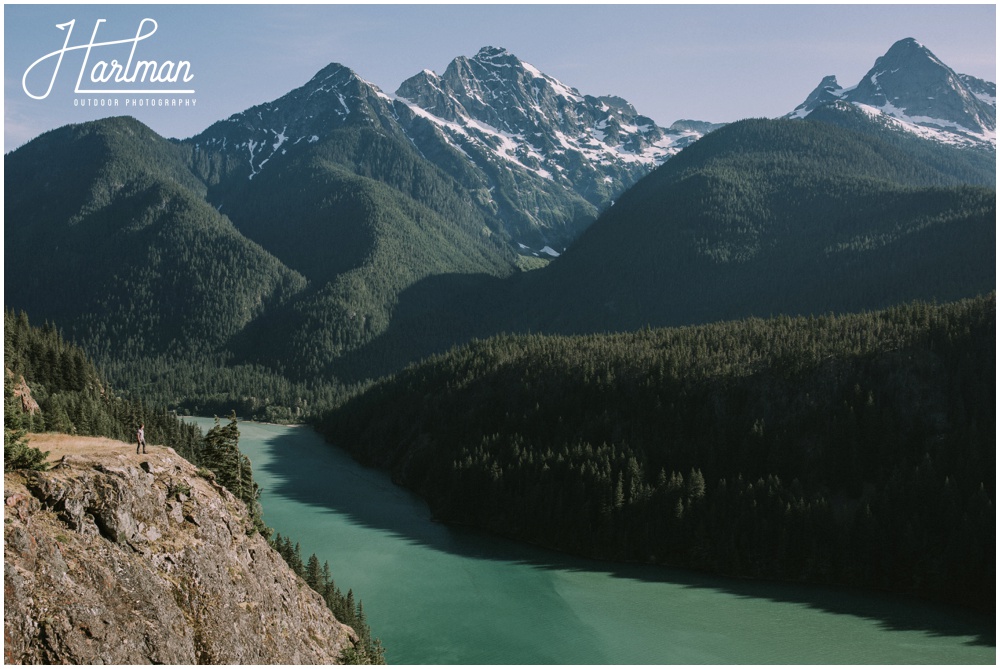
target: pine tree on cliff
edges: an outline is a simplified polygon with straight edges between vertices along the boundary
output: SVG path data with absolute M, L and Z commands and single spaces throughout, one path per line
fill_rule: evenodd
M 311 588 L 319 592 L 322 586 L 321 578 L 322 578 L 321 570 L 318 558 L 314 552 L 310 556 L 306 564 L 304 578 Z
M 47 453 L 30 446 L 25 438 L 27 431 L 24 427 L 23 414 L 19 398 L 15 395 L 12 385 L 12 378 L 5 374 L 4 387 L 4 471 L 10 471 L 20 469 L 27 469 L 44 470 L 48 468 L 46 460 Z
M 271 530 L 263 523 L 261 506 L 259 502 L 260 490 L 253 478 L 251 463 L 248 457 L 239 451 L 239 431 L 235 411 L 229 415 L 229 424 L 221 426 L 218 417 L 215 418 L 215 426 L 205 435 L 202 456 L 202 463 L 215 474 L 218 481 L 247 505 L 253 525 L 253 529 L 268 537 Z

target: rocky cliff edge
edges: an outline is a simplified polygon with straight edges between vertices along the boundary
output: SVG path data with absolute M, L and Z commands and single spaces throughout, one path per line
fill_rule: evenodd
M 30 444 L 53 452 L 56 463 L 49 472 L 6 472 L 4 484 L 4 663 L 126 664 L 333 664 L 358 640 L 354 630 L 338 622 L 321 599 L 257 533 L 252 533 L 244 504 L 169 448 L 151 447 L 147 455 L 136 455 L 131 445 L 104 439 L 65 437 L 54 446 L 42 436 Z

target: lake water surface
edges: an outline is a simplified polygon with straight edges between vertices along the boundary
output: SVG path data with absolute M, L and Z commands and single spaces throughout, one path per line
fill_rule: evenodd
M 384 472 L 363 468 L 308 428 L 240 423 L 240 447 L 253 461 L 254 474 L 261 487 L 265 523 L 300 544 L 304 560 L 312 553 L 328 563 L 339 587 L 362 599 L 373 633 L 383 641 L 387 662 L 395 664 L 916 664 L 996 663 L 995 619 L 903 598 L 827 588 L 751 582 L 642 566 L 626 566 L 575 558 L 435 523 L 422 500 L 393 484 Z M 193 419 L 207 431 L 212 419 Z

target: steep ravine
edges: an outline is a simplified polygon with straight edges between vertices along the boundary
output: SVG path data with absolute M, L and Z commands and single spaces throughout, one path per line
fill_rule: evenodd
M 340 662 L 341 654 L 358 640 L 353 629 L 338 622 L 317 593 L 292 571 L 259 533 L 252 533 L 244 504 L 169 448 L 151 447 L 147 455 L 136 455 L 133 446 L 105 439 L 65 437 L 52 443 L 34 443 L 58 460 L 49 472 L 6 472 L 4 491 L 4 663 L 137 664 L 327 664 Z

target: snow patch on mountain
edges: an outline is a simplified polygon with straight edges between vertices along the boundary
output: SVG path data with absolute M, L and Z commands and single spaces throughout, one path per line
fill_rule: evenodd
M 272 146 L 273 150 L 276 151 L 289 139 L 283 132 L 287 129 L 287 125 L 280 132 L 272 130 L 270 131 L 275 134 L 276 142 Z
M 501 48 L 483 47 L 473 58 L 456 57 L 441 76 L 426 68 L 402 83 L 394 95 L 389 95 L 344 66 L 332 62 L 303 85 L 276 100 L 253 107 L 215 124 L 193 140 L 198 147 L 227 153 L 247 167 L 244 175 L 251 180 L 289 156 L 327 138 L 344 127 L 366 127 L 409 144 L 422 156 L 474 191 L 478 204 L 499 221 L 508 238 L 530 240 L 534 249 L 560 248 L 568 244 L 597 213 L 643 176 L 718 125 L 695 121 L 679 121 L 667 129 L 638 113 L 630 103 L 618 96 L 587 96 Z
M 449 144 L 474 161 L 473 153 L 483 153 L 542 178 L 585 192 L 593 192 L 593 185 L 629 185 L 636 179 L 636 169 L 645 172 L 655 167 L 704 134 L 705 128 L 664 129 L 637 113 L 631 105 L 620 98 L 587 96 L 501 48 L 484 47 L 473 58 L 457 57 L 442 76 L 425 69 L 401 85 L 395 99 L 440 129 Z
M 260 105 L 233 115 L 224 121 L 215 124 L 193 140 L 199 148 L 241 153 L 250 165 L 247 178 L 251 180 L 277 157 L 285 155 L 294 148 L 316 143 L 333 129 L 352 123 L 374 123 L 376 118 L 388 118 L 393 116 L 391 98 L 348 68 L 336 63 L 332 63 L 320 71 L 307 83 L 274 101 Z
M 996 96 L 978 92 L 973 94 L 980 100 L 985 103 L 995 107 L 996 105 Z
M 521 65 L 525 70 L 536 78 L 544 80 L 553 88 L 555 94 L 574 102 L 584 102 L 584 99 L 577 90 L 566 85 L 556 79 L 546 75 L 529 63 L 521 61 Z
M 819 107 L 836 103 L 849 103 L 887 124 L 936 142 L 957 146 L 996 145 L 996 101 L 995 84 L 956 73 L 919 42 L 910 37 L 895 43 L 874 65 L 856 87 L 842 88 L 833 76 L 825 77 L 803 103 L 784 117 L 795 119 L 804 118 Z
M 543 255 L 553 259 L 558 257 L 562 254 L 546 244 L 542 249 L 538 250 L 531 248 L 531 247 L 520 242 L 517 242 L 516 245 L 523 254 L 529 254 L 535 257 L 542 257 Z
M 976 132 L 948 120 L 921 116 L 908 116 L 888 102 L 880 108 L 862 103 L 851 103 L 870 117 L 928 140 L 959 147 L 970 147 L 980 145 L 985 142 L 996 145 L 996 129 Z

